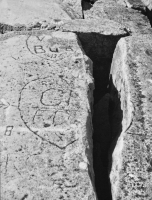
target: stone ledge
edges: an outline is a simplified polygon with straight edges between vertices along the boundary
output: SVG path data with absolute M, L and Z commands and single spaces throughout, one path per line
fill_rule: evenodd
M 128 200 L 132 199 L 137 200 L 141 199 L 150 200 L 152 195 L 152 177 L 151 173 L 152 169 L 152 153 L 151 149 L 152 141 L 152 135 L 151 137 L 152 129 L 151 125 L 152 117 L 151 115 L 152 111 L 151 99 L 152 93 L 152 68 L 151 70 L 152 62 L 152 35 L 148 35 L 144 36 L 121 38 L 116 47 L 113 58 L 111 72 L 114 88 L 115 87 L 120 97 L 121 107 L 123 113 L 122 124 L 122 130 L 113 153 L 113 163 L 110 178 L 111 178 L 113 199 L 115 200 L 120 198 Z M 111 94 L 113 94 L 113 89 L 111 89 Z
M 130 35 L 139 34 L 151 34 L 152 32 L 151 26 L 147 17 L 142 14 L 138 11 L 133 9 L 124 7 L 124 6 L 117 3 L 116 2 L 115 0 L 98 0 L 93 6 L 90 10 L 85 11 L 85 19 L 94 19 L 98 20 L 99 18 L 102 19 L 110 19 L 111 21 L 119 23 L 126 27 L 129 31 L 130 29 Z

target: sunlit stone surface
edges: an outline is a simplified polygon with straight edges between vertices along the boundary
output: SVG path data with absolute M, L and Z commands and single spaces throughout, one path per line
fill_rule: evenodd
M 0 44 L 1 48 L 0 55 L 1 64 L 0 73 L 0 122 L 1 152 L 1 199 L 6 200 L 17 200 L 21 199 L 32 200 L 55 200 L 59 199 L 70 200 L 95 200 L 96 198 L 93 186 L 92 151 L 92 144 L 91 109 L 93 84 L 92 75 L 92 62 L 83 52 L 75 34 L 69 33 L 54 32 L 49 34 L 25 35 L 19 35 L 6 39 L 0 38 Z

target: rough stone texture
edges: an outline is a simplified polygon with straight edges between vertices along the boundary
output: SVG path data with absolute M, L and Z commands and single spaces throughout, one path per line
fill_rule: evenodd
M 149 10 L 152 10 L 152 0 L 143 0 L 141 1 L 145 4 L 143 5 L 146 5 Z
M 150 21 L 152 27 L 152 0 L 142 0 L 142 1 L 146 6 L 146 14 L 148 17 Z
M 93 186 L 92 151 L 92 140 L 91 111 L 93 82 L 92 77 L 92 62 L 83 52 L 74 33 L 64 33 L 58 32 L 47 34 L 37 34 L 33 35 L 20 35 L 8 38 L 4 40 L 4 37 L 0 37 L 1 50 L 0 53 L 1 64 L 0 79 L 0 123 L 1 127 L 0 131 L 1 143 L 1 200 L 43 200 L 55 200 L 59 199 L 68 200 L 95 200 L 96 198 Z
M 50 21 L 53 19 L 68 19 L 72 18 L 62 9 L 62 7 L 57 0 L 21 0 L 0 0 L 0 22 L 5 24 L 14 25 L 19 23 L 20 24 L 28 25 L 29 24 L 34 22 L 45 21 Z
M 126 35 L 127 33 L 127 31 L 123 25 L 114 21 L 107 19 L 87 19 L 81 20 L 83 19 L 77 19 L 75 20 L 66 20 L 60 27 L 62 31 L 70 32 L 74 32 L 79 33 L 77 32 L 88 33 L 99 33 L 102 35 L 111 35 L 115 36 L 122 35 Z
M 13 31 L 34 30 L 32 29 L 38 30 L 42 29 L 53 30 L 51 29 L 59 30 L 60 25 L 62 24 L 64 20 L 69 20 L 77 18 L 82 18 L 82 14 L 81 1 L 76 1 L 68 0 L 70 1 L 56 0 L 33 0 L 35 1 L 27 0 L 0 0 L 0 34 L 3 34 L 9 31 Z
M 64 4 L 62 4 L 67 12 L 72 14 L 71 15 L 71 16 L 75 15 L 76 16 L 72 18 L 81 18 L 83 17 L 82 8 L 81 1 L 83 0 L 59 0 Z
M 85 19 L 109 19 L 118 23 L 123 24 L 126 28 L 130 34 L 130 35 L 135 34 L 147 34 L 151 31 L 150 24 L 148 18 L 139 12 L 133 9 L 125 8 L 124 6 L 117 3 L 113 0 L 98 0 L 93 6 L 92 8 L 84 13 Z
M 151 148 L 152 144 L 152 100 L 151 102 L 152 90 L 152 35 L 144 35 L 146 36 L 130 37 L 121 39 L 118 43 L 114 53 L 111 72 L 113 82 L 113 86 L 117 91 L 120 98 L 123 115 L 121 126 L 122 126 L 122 130 L 113 153 L 113 161 L 112 170 L 110 175 L 112 186 L 112 190 L 113 200 L 128 200 L 132 199 L 137 200 L 151 200 L 152 196 L 152 152 Z
M 152 27 L 152 1 L 150 0 L 119 0 L 116 2 L 129 8 L 130 8 L 140 11 L 141 11 L 141 13 L 147 16 L 150 22 L 150 23 Z
M 117 0 L 117 4 L 118 3 L 125 6 L 129 8 L 131 8 L 139 10 L 143 10 L 144 11 L 146 6 L 145 5 L 142 1 L 143 0 Z
M 151 200 L 152 194 L 152 153 L 150 148 L 152 144 L 151 137 L 151 90 L 152 38 L 147 34 L 152 34 L 148 19 L 152 19 L 150 3 L 143 3 L 139 0 L 95 0 L 95 4 L 88 0 L 82 1 L 76 0 L 0 0 L 0 39 L 1 47 L 0 56 L 1 60 L 0 75 L 0 117 L 2 149 L 1 166 L 2 200 L 93 200 L 97 199 L 95 194 L 94 183 L 99 200 L 112 199 L 109 178 L 109 173 L 112 166 L 111 177 L 113 200 Z M 114 50 L 119 40 L 114 56 L 111 74 L 114 82 L 108 87 L 110 69 Z M 93 148 L 94 164 L 92 158 L 92 124 L 94 125 Z M 92 71 L 95 81 L 94 95 L 92 93 L 93 86 Z M 94 108 L 93 119 L 91 124 L 92 112 L 90 107 Z M 94 182 L 93 163 L 96 176 Z M 76 33 L 80 40 L 79 42 L 73 33 Z M 119 38 L 131 36 L 127 40 Z M 92 100 L 92 96 L 94 97 L 94 106 Z M 88 57 L 92 58 L 93 66 L 91 61 Z M 114 149 L 112 161 L 111 155 Z M 107 94 L 110 89 L 111 95 Z M 66 33 L 57 32 L 59 30 Z

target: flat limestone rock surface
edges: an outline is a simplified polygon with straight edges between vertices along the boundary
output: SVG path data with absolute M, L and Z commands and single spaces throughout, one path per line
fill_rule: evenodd
M 138 11 L 130 8 L 126 8 L 125 6 L 121 5 L 114 0 L 98 0 L 98 1 L 94 3 L 93 7 L 89 10 L 86 10 L 84 13 L 85 19 L 110 19 L 110 20 L 121 24 L 126 27 L 130 35 L 137 34 L 147 34 L 152 33 L 152 31 L 151 26 L 147 17 L 142 14 Z
M 56 0 L 0 0 L 0 23 L 8 24 L 10 25 L 19 24 L 17 23 L 26 25 L 33 22 L 44 21 L 44 20 L 48 21 L 52 19 L 71 19 L 71 18 L 66 11 L 63 10 L 61 4 L 60 6 L 60 2 Z
M 96 200 L 96 197 L 93 185 L 92 150 L 92 140 L 91 109 L 93 84 L 92 73 L 92 62 L 83 52 L 74 33 L 69 33 L 55 32 L 50 34 L 20 35 L 4 39 L 0 36 L 0 43 L 1 47 L 0 56 L 1 63 L 0 76 L 0 117 L 1 159 L 1 199 L 6 200 L 43 200 L 55 200 L 59 199 L 66 200 Z
M 113 153 L 113 163 L 110 176 L 112 187 L 113 200 L 123 199 L 128 200 L 132 199 L 137 200 L 151 200 L 152 196 L 152 148 L 151 150 L 152 142 L 152 103 L 151 99 L 152 95 L 152 36 L 147 34 L 146 36 L 130 37 L 124 38 L 119 41 L 115 50 L 112 65 L 111 73 L 114 87 L 120 97 L 121 105 L 121 109 L 123 113 L 121 133 Z
M 65 20 L 61 26 L 60 28 L 62 31 L 69 32 L 74 32 L 79 33 L 77 32 L 84 33 L 99 33 L 102 35 L 112 35 L 116 36 L 121 35 L 126 35 L 127 33 L 127 31 L 123 25 L 123 24 L 118 23 L 114 21 L 110 20 L 106 18 L 104 19 L 81 19 L 69 20 Z

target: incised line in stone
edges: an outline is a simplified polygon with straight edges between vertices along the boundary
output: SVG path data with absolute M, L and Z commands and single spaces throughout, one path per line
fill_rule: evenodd
M 77 141 L 78 139 L 75 140 L 62 147 L 58 145 L 55 143 L 51 142 L 38 134 L 38 131 L 34 131 L 26 124 L 28 123 L 24 121 L 24 118 L 22 114 L 21 114 L 22 112 L 20 108 L 20 105 L 22 93 L 26 86 L 32 82 L 34 82 L 41 79 L 44 79 L 44 77 L 42 78 L 35 79 L 31 81 L 24 85 L 24 86 L 21 90 L 19 96 L 18 105 L 18 109 L 20 113 L 20 116 L 24 124 L 30 132 L 34 134 L 36 136 L 40 138 L 44 141 L 45 141 L 51 145 L 52 145 L 62 150 L 63 150 L 67 149 L 65 148 Z M 47 78 L 50 77 L 49 75 Z

